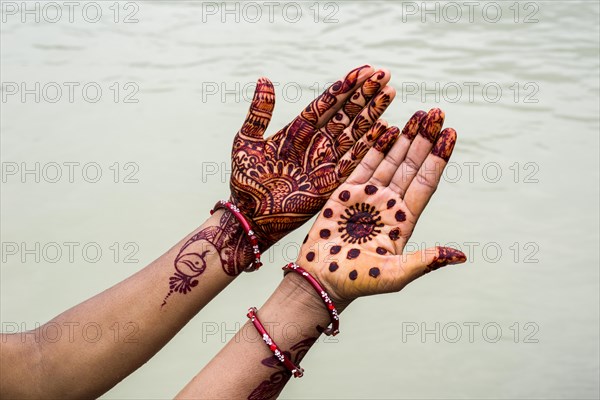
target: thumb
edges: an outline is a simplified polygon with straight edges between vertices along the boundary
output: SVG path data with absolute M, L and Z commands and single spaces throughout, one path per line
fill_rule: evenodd
M 256 139 L 262 138 L 270 122 L 275 103 L 275 96 L 273 84 L 268 78 L 262 77 L 258 79 L 252 102 L 245 120 L 238 134 L 238 135 Z
M 403 271 L 408 278 L 409 282 L 425 274 L 445 266 L 464 263 L 467 259 L 464 253 L 458 250 L 448 247 L 436 247 L 401 255 L 401 259 L 400 263 Z

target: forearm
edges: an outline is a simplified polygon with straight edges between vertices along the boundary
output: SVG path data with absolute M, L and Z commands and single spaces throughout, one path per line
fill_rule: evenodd
M 178 394 L 177 398 L 240 398 L 263 399 L 276 398 L 292 375 L 279 362 L 265 344 L 253 325 L 248 321 L 236 335 L 198 375 Z M 258 310 L 258 316 L 272 338 L 281 350 L 290 352 L 290 359 L 297 365 L 320 335 L 317 326 L 326 327 L 330 322 L 330 318 L 321 299 L 310 285 L 301 277 L 294 273 L 289 273 L 266 303 Z M 343 305 L 336 305 L 340 313 Z M 240 309 L 241 314 L 246 309 Z
M 155 261 L 134 275 L 84 302 L 66 311 L 35 331 L 25 334 L 5 335 L 2 339 L 2 371 L 12 371 L 7 379 L 3 376 L 2 395 L 83 398 L 102 394 L 150 359 L 199 311 L 234 279 L 236 274 L 247 265 L 250 259 L 246 254 L 249 250 L 243 239 L 243 233 L 229 212 L 218 211 L 202 226 Z M 58 341 L 43 334 L 51 323 L 83 330 L 81 335 L 62 335 Z

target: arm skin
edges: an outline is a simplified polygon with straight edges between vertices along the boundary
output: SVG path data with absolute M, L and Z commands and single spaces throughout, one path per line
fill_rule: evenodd
M 68 398 L 97 397 L 111 388 L 150 359 L 197 313 L 253 261 L 252 249 L 238 223 L 229 212 L 218 211 L 204 224 L 158 259 L 137 273 L 109 289 L 61 314 L 33 332 L 1 335 L 0 350 L 0 396 L 12 398 Z M 307 106 L 292 122 L 268 139 L 259 138 L 265 133 L 274 105 L 273 85 L 265 78 L 260 79 L 246 120 L 234 140 L 232 159 L 234 173 L 231 182 L 232 200 L 252 222 L 263 250 L 313 216 L 326 201 L 329 195 L 357 165 L 381 132 L 377 120 L 393 99 L 396 91 L 386 85 L 390 78 L 390 72 L 365 66 L 354 69 Z M 47 334 L 54 325 L 80 331 L 75 335 L 62 335 L 59 340 Z M 81 334 L 85 326 L 93 328 Z
M 429 113 L 417 112 L 408 122 L 401 135 L 396 127 L 387 128 L 347 180 L 332 195 L 325 205 L 302 245 L 297 263 L 321 283 L 340 312 L 358 297 L 399 291 L 412 281 L 432 271 L 450 264 L 458 264 L 466 261 L 465 255 L 458 250 L 442 247 L 411 253 L 404 253 L 404 248 L 411 235 L 417 220 L 435 191 L 456 142 L 456 132 L 451 128 L 441 131 L 445 115 L 440 109 L 432 109 Z M 225 347 L 179 394 L 179 398 L 244 398 L 262 400 L 276 398 L 291 376 L 275 358 L 262 340 L 256 340 L 257 334 L 251 323 L 247 323 Z M 270 333 L 274 341 L 282 351 L 289 351 L 293 362 L 297 364 L 319 336 L 316 326 L 328 326 L 329 319 L 323 303 L 314 290 L 303 278 L 291 272 L 257 314 L 263 323 L 277 324 Z M 300 328 L 301 336 L 296 335 L 297 329 L 285 329 L 293 324 Z
M 252 323 L 248 321 L 240 330 L 203 370 L 198 373 L 176 397 L 182 399 L 236 399 L 245 398 L 256 400 L 276 398 L 291 377 L 291 373 L 276 359 L 258 334 Z M 316 328 L 318 325 L 326 327 L 329 323 L 329 315 L 325 309 L 322 301 L 311 286 L 301 277 L 294 273 L 288 273 L 272 295 L 257 313 L 275 343 L 282 349 L 289 350 L 289 358 L 298 366 L 301 360 L 320 335 Z M 336 304 L 339 313 L 346 307 L 342 304 Z
M 221 267 L 224 263 L 220 254 L 225 250 L 245 255 L 250 248 L 241 229 L 231 213 L 219 210 L 199 228 L 141 271 L 101 293 L 59 315 L 33 332 L 21 334 L 2 335 L 0 367 L 2 371 L 0 392 L 3 398 L 80 398 L 97 397 L 108 390 L 146 362 L 168 342 L 184 325 L 236 277 L 224 274 Z M 226 236 L 218 253 L 209 245 L 201 246 L 203 251 L 211 250 L 203 256 L 207 266 L 194 291 L 186 296 L 172 296 L 167 304 L 163 305 L 165 295 L 164 288 L 173 272 L 173 260 L 177 260 L 181 249 L 193 236 L 202 235 L 215 230 Z M 56 343 L 50 335 L 43 335 L 45 327 L 55 323 L 62 327 L 77 323 L 72 340 L 64 333 Z M 96 329 L 89 328 L 87 336 L 93 340 L 85 340 L 80 330 L 87 323 L 98 324 L 102 333 L 96 342 Z M 111 327 L 118 322 L 121 330 L 117 340 Z M 252 258 L 242 258 L 238 261 L 247 266 Z

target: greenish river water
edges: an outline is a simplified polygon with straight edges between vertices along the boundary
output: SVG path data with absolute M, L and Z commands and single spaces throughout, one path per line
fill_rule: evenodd
M 468 264 L 435 272 L 397 294 L 361 299 L 344 314 L 342 335 L 318 344 L 304 360 L 305 376 L 288 384 L 282 398 L 477 399 L 518 399 L 599 398 L 599 3 L 595 1 L 544 2 L 428 2 L 404 2 L 202 3 L 193 1 L 79 3 L 70 16 L 68 6 L 59 1 L 60 10 L 30 1 L 31 15 L 2 4 L 1 47 L 2 100 L 1 125 L 2 186 L 1 195 L 1 329 L 32 328 L 139 270 L 203 221 L 214 201 L 227 196 L 230 144 L 245 115 L 256 78 L 265 75 L 276 83 L 277 104 L 269 133 L 287 123 L 328 84 L 356 66 L 368 63 L 390 69 L 398 95 L 384 116 L 390 123 L 402 125 L 417 109 L 444 108 L 447 126 L 455 127 L 460 139 L 445 177 L 412 238 L 415 246 L 455 243 L 469 255 Z M 262 304 L 281 279 L 280 266 L 293 259 L 308 228 L 303 226 L 264 256 L 269 268 L 241 277 L 185 327 L 157 356 L 105 395 L 106 399 L 171 398 L 233 335 L 248 306 Z

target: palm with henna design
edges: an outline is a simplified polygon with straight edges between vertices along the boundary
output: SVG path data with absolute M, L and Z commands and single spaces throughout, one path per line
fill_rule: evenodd
M 428 114 L 420 110 L 409 120 L 400 136 L 398 129 L 394 127 L 387 129 L 365 156 L 346 182 L 337 189 L 326 204 L 303 244 L 297 263 L 318 279 L 335 301 L 345 304 L 360 296 L 399 291 L 410 282 L 431 271 L 446 265 L 465 262 L 466 258 L 462 252 L 446 247 L 438 247 L 404 255 L 404 248 L 414 229 L 417 221 L 435 190 L 456 142 L 456 132 L 449 128 L 440 133 L 444 118 L 443 111 L 433 108 Z
M 269 138 L 263 139 L 273 111 L 275 100 L 273 85 L 266 77 L 259 79 L 251 106 L 244 124 L 234 139 L 232 155 L 231 200 L 251 222 L 252 227 L 259 239 L 261 250 L 265 249 L 312 217 L 323 205 L 329 196 L 346 177 L 382 132 L 380 125 L 373 129 L 377 120 L 396 95 L 394 89 L 386 85 L 390 78 L 389 72 L 384 70 L 375 71 L 368 65 L 353 70 L 330 87 L 302 111 L 293 121 Z

